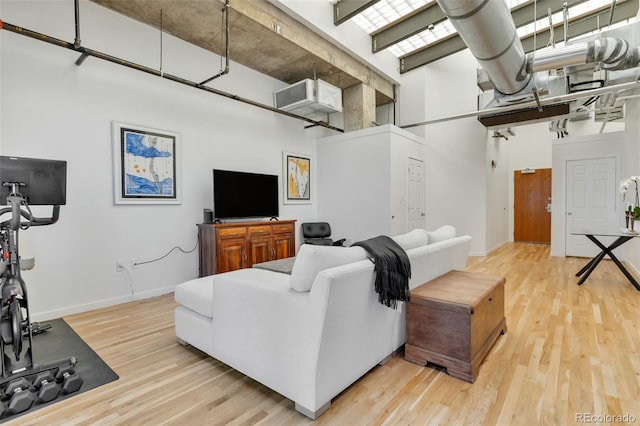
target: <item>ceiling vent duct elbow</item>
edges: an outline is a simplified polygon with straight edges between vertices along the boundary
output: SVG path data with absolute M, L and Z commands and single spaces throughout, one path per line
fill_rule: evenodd
M 482 67 L 487 73 L 498 91 L 505 94 L 513 94 L 521 91 L 527 87 L 531 76 L 525 73 L 526 56 L 510 12 L 504 1 L 498 0 L 437 0 L 437 2 L 466 45 Z

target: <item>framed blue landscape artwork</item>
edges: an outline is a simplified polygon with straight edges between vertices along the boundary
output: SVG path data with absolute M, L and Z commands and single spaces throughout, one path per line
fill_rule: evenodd
M 180 204 L 180 166 L 179 159 L 180 137 L 179 133 L 123 123 L 113 121 L 114 174 L 114 192 L 116 204 Z

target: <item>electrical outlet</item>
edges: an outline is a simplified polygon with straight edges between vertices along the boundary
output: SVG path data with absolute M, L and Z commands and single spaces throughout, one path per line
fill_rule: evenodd
M 121 261 L 116 261 L 116 271 L 118 272 L 122 272 L 126 270 L 125 262 Z

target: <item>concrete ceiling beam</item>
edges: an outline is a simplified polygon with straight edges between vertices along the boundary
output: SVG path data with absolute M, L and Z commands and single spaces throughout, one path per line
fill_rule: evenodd
M 307 52 L 310 56 L 307 60 L 306 67 L 312 78 L 314 70 L 322 69 L 322 73 L 317 72 L 317 76 L 338 87 L 345 88 L 360 83 L 370 86 L 388 98 L 393 99 L 393 83 L 374 71 L 369 67 L 336 46 L 287 14 L 274 6 L 266 0 L 233 0 L 230 4 L 231 9 L 252 20 L 256 23 L 274 32 L 279 37 L 274 37 L 275 49 L 282 50 L 292 43 Z M 355 80 L 339 81 L 345 74 Z

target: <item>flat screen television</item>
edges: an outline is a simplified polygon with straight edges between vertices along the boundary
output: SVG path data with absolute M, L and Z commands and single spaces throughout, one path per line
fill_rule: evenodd
M 0 206 L 7 206 L 7 198 L 12 189 L 4 183 L 21 183 L 17 190 L 27 201 L 28 205 L 66 205 L 66 176 L 67 162 L 60 160 L 37 159 L 8 156 L 0 156 L 0 193 Z
M 213 169 L 213 214 L 216 219 L 248 218 L 275 217 L 279 216 L 278 175 L 273 175 Z

